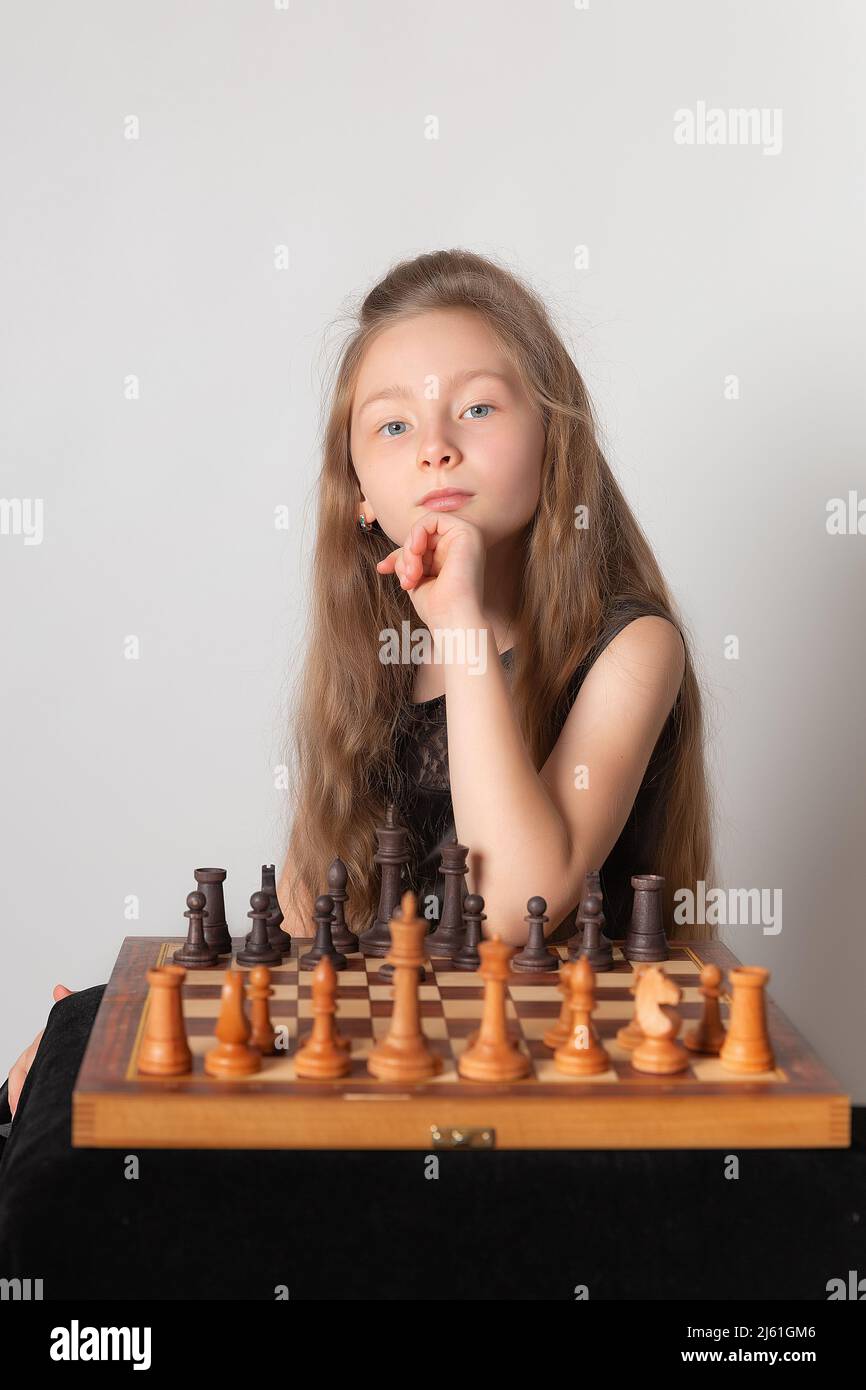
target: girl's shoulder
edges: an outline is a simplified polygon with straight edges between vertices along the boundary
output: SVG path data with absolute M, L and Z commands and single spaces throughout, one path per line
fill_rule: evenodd
M 679 627 L 669 611 L 662 605 L 653 600 L 634 596 L 616 597 L 610 604 L 600 629 L 591 647 L 570 677 L 565 694 L 567 709 L 573 703 L 591 667 L 609 645 L 627 626 L 638 618 L 652 616 L 665 620 L 679 631 Z

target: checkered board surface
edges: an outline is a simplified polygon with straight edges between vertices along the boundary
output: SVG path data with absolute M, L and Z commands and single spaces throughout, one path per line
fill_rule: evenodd
M 629 990 L 635 975 L 619 946 L 614 946 L 615 968 L 596 974 L 595 1029 L 611 1059 L 608 1071 L 578 1079 L 558 1071 L 542 1036 L 559 1017 L 562 1002 L 558 971 L 534 974 L 512 972 L 507 992 L 506 1016 L 509 1032 L 532 1061 L 532 1074 L 513 1085 L 525 1087 L 533 1082 L 598 1086 L 627 1080 L 644 1085 L 689 1085 L 689 1081 L 737 1086 L 744 1078 L 724 1069 L 717 1057 L 689 1053 L 689 1070 L 673 1077 L 655 1078 L 632 1068 L 629 1052 L 616 1041 L 615 1033 L 634 1015 L 634 997 Z M 446 959 L 425 960 L 426 983 L 419 985 L 421 1027 L 433 1050 L 443 1058 L 443 1071 L 423 1085 L 475 1084 L 457 1076 L 457 1060 L 470 1034 L 478 1030 L 483 1006 L 484 985 L 479 973 L 454 971 Z M 375 1042 L 387 1034 L 393 1002 L 393 986 L 377 982 L 382 960 L 357 954 L 347 957 L 347 968 L 337 973 L 337 1028 L 351 1043 L 351 1074 L 341 1083 L 386 1085 L 368 1073 L 365 1060 Z M 281 1051 L 262 1060 L 262 1070 L 236 1084 L 309 1084 L 295 1075 L 294 1053 L 312 1029 L 312 972 L 300 969 L 294 943 L 293 952 L 280 967 L 271 967 L 271 1021 L 282 1037 Z M 183 987 L 183 1008 L 195 1075 L 203 1073 L 203 1056 L 216 1042 L 214 1032 L 219 1012 L 222 982 L 228 957 L 213 971 L 188 971 Z M 662 968 L 682 988 L 680 1038 L 701 1013 L 702 1003 L 698 988 L 701 963 L 692 949 L 671 943 L 670 956 Z M 786 1073 L 780 1067 L 745 1079 L 752 1081 L 785 1082 Z M 170 964 L 177 942 L 164 943 L 158 964 Z M 135 1047 L 126 1075 L 135 1077 Z M 568 961 L 566 946 L 555 947 L 562 961 Z M 722 1018 L 727 1019 L 727 994 L 723 995 Z
M 637 1072 L 615 1034 L 634 1014 L 633 970 L 617 945 L 613 970 L 596 975 L 597 1006 L 592 1020 L 610 1059 L 606 1071 L 588 1078 L 568 1077 L 557 1070 L 542 1036 L 561 1014 L 560 973 L 511 974 L 507 995 L 507 1028 L 531 1062 L 531 1074 L 514 1082 L 479 1082 L 460 1077 L 456 1065 L 483 1013 L 483 982 L 478 974 L 454 971 L 447 960 L 426 961 L 427 979 L 419 986 L 421 1026 L 443 1065 L 440 1074 L 420 1083 L 381 1082 L 367 1071 L 368 1052 L 389 1030 L 394 986 L 380 981 L 381 960 L 355 954 L 337 976 L 337 1027 L 351 1043 L 350 1075 L 328 1081 L 297 1077 L 294 1055 L 312 1028 L 312 975 L 297 963 L 313 942 L 298 939 L 280 967 L 272 967 L 271 1019 L 286 1045 L 247 1078 L 213 1078 L 204 1071 L 204 1055 L 213 1047 L 228 957 L 213 971 L 186 971 L 182 1002 L 193 1071 L 170 1079 L 144 1076 L 136 1068 L 149 1005 L 148 968 L 169 962 L 183 938 L 125 937 L 101 1002 L 73 1091 L 72 1140 L 75 1147 L 136 1148 L 403 1148 L 423 1150 L 463 1143 L 495 1148 L 781 1148 L 846 1147 L 850 1142 L 850 1100 L 796 1028 L 768 996 L 767 1019 L 774 1055 L 773 1071 L 745 1077 L 724 1070 L 718 1058 L 689 1053 L 687 1070 L 664 1078 Z M 722 942 L 673 942 L 663 968 L 682 989 L 680 1038 L 700 1016 L 699 971 L 705 962 L 719 965 L 725 983 L 738 960 Z M 727 1022 L 730 1000 L 724 993 L 721 1012 Z

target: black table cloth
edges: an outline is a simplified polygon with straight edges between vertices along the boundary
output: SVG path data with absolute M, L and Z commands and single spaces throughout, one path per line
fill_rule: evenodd
M 826 1300 L 828 1280 L 866 1273 L 866 1108 L 855 1109 L 855 1142 L 850 1150 L 739 1150 L 740 1178 L 727 1180 L 722 1151 L 473 1151 L 439 1153 L 439 1177 L 431 1180 L 426 1155 L 413 1151 L 223 1151 L 138 1150 L 139 1177 L 133 1178 L 123 1150 L 75 1150 L 70 1145 L 71 1092 L 104 987 L 98 985 L 55 1003 L 8 1136 L 0 1141 L 0 1278 L 42 1278 L 45 1299 L 273 1299 L 275 1287 L 286 1286 L 292 1299 L 574 1299 L 575 1286 L 586 1285 L 591 1299 Z

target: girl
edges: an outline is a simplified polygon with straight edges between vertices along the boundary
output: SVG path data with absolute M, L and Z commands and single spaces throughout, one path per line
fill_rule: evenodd
M 569 935 L 587 871 L 600 868 L 608 935 L 624 936 L 632 906 L 631 874 L 650 871 L 665 877 L 664 922 L 672 935 L 673 891 L 711 876 L 710 821 L 699 690 L 686 637 L 658 565 L 602 454 L 586 388 L 538 297 L 513 275 L 480 255 L 455 249 L 400 262 L 367 296 L 338 366 L 325 430 L 308 650 L 295 717 L 293 823 L 279 890 L 288 932 L 311 935 L 311 907 L 337 854 L 349 868 L 349 922 L 360 932 L 372 922 L 377 904 L 376 836 L 388 800 L 410 833 L 409 879 L 427 916 L 435 919 L 442 902 L 441 846 L 455 835 L 470 850 L 467 889 L 485 897 L 485 931 L 518 945 L 526 941 L 526 899 L 544 896 L 553 940 Z M 387 660 L 388 636 L 406 633 L 415 643 L 415 660 Z M 432 651 L 420 639 L 438 632 L 452 638 Z
M 325 433 L 309 639 L 295 726 L 293 824 L 278 894 L 291 935 L 312 935 L 312 904 L 326 886 L 327 867 L 339 855 L 349 869 L 348 923 L 361 932 L 377 910 L 376 828 L 392 800 L 412 840 L 409 876 L 426 916 L 437 917 L 443 892 L 438 853 L 454 833 L 470 850 L 467 890 L 485 897 L 485 934 L 523 945 L 527 898 L 545 897 L 551 940 L 569 936 L 587 870 L 600 869 L 607 935 L 624 936 L 632 908 L 631 874 L 651 871 L 665 877 L 664 924 L 673 936 L 672 893 L 711 878 L 710 820 L 703 748 L 701 700 L 686 636 L 654 557 L 601 452 L 587 390 L 538 297 L 511 274 L 480 255 L 458 250 L 427 254 L 399 264 L 367 295 L 339 366 Z M 423 661 L 386 662 L 388 633 L 402 636 L 405 623 Z M 13 1112 L 42 1033 L 9 1072 L 9 1100 Z M 425 654 L 417 636 L 439 631 L 459 639 Z M 679 934 L 700 937 L 702 928 L 687 924 Z M 55 1001 L 71 992 L 57 984 Z

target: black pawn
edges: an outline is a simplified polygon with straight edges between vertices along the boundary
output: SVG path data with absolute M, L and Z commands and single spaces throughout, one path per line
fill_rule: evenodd
M 602 889 L 600 883 L 600 871 L 589 871 L 585 874 L 584 885 L 576 915 L 575 934 L 568 939 L 567 946 L 567 952 L 570 962 L 578 959 L 582 942 L 582 914 L 585 902 L 591 894 L 602 897 Z
M 511 961 L 511 969 L 521 972 L 545 972 L 559 970 L 559 957 L 548 948 L 545 942 L 544 925 L 549 919 L 545 912 L 547 904 L 543 897 L 537 896 L 530 899 L 527 904 L 528 914 L 524 919 L 529 925 L 527 945 Z
M 268 921 L 271 910 L 269 895 L 261 890 L 253 893 L 250 899 L 250 910 L 247 915 L 253 920 L 253 927 L 248 940 L 243 950 L 237 953 L 236 960 L 238 964 L 251 966 L 260 965 L 279 965 L 282 961 L 282 955 L 279 948 L 271 945 L 268 936 Z
M 217 949 L 207 944 L 204 933 L 203 919 L 206 914 L 206 898 L 203 892 L 191 891 L 187 897 L 187 911 L 183 914 L 189 921 L 186 943 L 173 953 L 174 962 L 188 969 L 212 969 L 218 965 L 219 959 Z
M 614 964 L 612 943 L 603 933 L 605 921 L 602 911 L 602 897 L 592 892 L 582 904 L 579 921 L 583 926 L 582 942 L 575 958 L 586 958 L 597 973 L 612 970 Z
M 482 922 L 487 919 L 484 910 L 484 899 L 480 895 L 468 894 L 463 903 L 463 915 L 466 931 L 464 944 L 452 961 L 452 968 L 461 971 L 477 971 L 480 967 L 480 957 L 478 946 L 482 936 Z
M 334 904 L 332 931 L 333 944 L 340 953 L 353 954 L 359 951 L 358 937 L 350 930 L 345 920 L 344 905 L 348 897 L 347 889 L 348 873 L 346 866 L 340 858 L 335 858 L 328 871 L 328 890 Z
M 268 936 L 269 943 L 279 949 L 282 955 L 290 954 L 291 950 L 291 937 L 281 929 L 281 925 L 284 917 L 277 897 L 274 865 L 262 864 L 261 869 L 261 891 L 266 893 L 269 899 Z M 245 936 L 245 946 L 249 946 L 252 939 L 252 931 Z
M 315 940 L 312 949 L 299 958 L 299 968 L 308 971 L 314 969 L 322 958 L 327 956 L 336 972 L 345 969 L 347 964 L 346 957 L 335 948 L 332 938 L 332 925 L 333 901 L 330 895 L 321 895 L 315 902 L 313 918 L 317 928 Z
M 663 920 L 663 899 L 664 877 L 658 875 L 642 874 L 631 876 L 631 885 L 634 890 L 632 915 L 623 950 L 628 961 L 653 962 L 665 960 L 669 955 Z
M 377 983 L 393 983 L 394 965 L 386 959 L 372 978 Z M 402 916 L 402 906 L 398 903 L 391 915 L 391 920 L 398 919 Z M 419 982 L 424 983 L 427 977 L 425 969 L 422 964 L 418 969 Z

